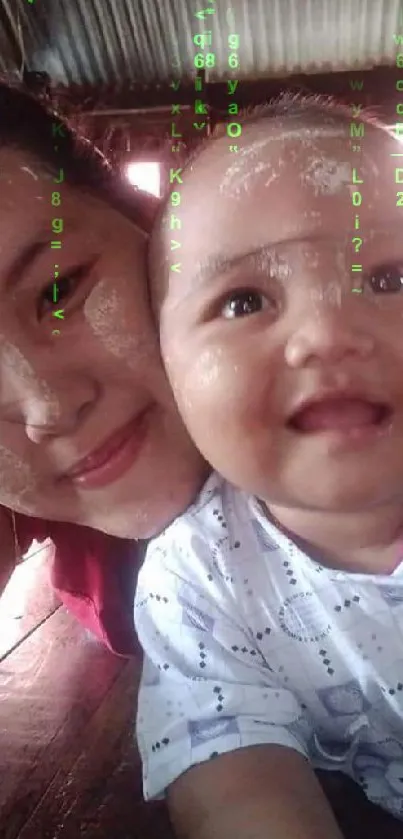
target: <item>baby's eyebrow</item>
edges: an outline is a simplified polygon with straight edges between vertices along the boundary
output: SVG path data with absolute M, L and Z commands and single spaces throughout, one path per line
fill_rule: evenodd
M 352 234 L 344 234 L 339 237 L 326 231 L 309 233 L 295 237 L 278 240 L 274 242 L 267 242 L 260 246 L 249 251 L 233 255 L 222 253 L 213 254 L 197 264 L 196 271 L 189 279 L 188 291 L 191 292 L 213 280 L 217 280 L 235 268 L 249 262 L 258 262 L 259 257 L 266 257 L 274 254 L 277 248 L 286 245 L 323 243 L 346 246 L 351 240 Z M 380 225 L 366 229 L 370 239 L 375 235 L 382 235 L 391 236 L 396 235 L 396 230 L 401 231 L 401 221 L 394 223 L 389 223 L 388 226 Z
M 310 233 L 296 237 L 279 240 L 275 242 L 268 242 L 250 251 L 234 255 L 219 253 L 208 256 L 205 260 L 198 263 L 196 272 L 190 279 L 191 289 L 194 290 L 200 286 L 225 274 L 246 262 L 254 260 L 269 253 L 280 246 L 285 244 L 289 245 L 299 243 L 309 243 L 329 240 L 333 237 L 324 232 L 314 234 Z

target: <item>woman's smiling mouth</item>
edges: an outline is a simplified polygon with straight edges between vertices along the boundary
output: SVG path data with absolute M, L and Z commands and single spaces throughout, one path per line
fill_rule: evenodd
M 148 405 L 144 410 L 123 427 L 114 432 L 102 445 L 76 464 L 74 468 L 63 475 L 63 479 L 73 483 L 84 489 L 94 489 L 106 486 L 119 478 L 127 472 L 136 461 L 142 450 L 147 434 L 149 426 L 149 417 L 153 406 Z

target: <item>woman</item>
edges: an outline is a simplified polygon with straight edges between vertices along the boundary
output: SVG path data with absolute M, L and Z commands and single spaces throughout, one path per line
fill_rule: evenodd
M 180 419 L 160 362 L 158 343 L 150 315 L 145 270 L 145 256 L 148 234 L 155 211 L 148 198 L 130 188 L 88 141 L 80 140 L 59 116 L 16 87 L 0 83 L 0 169 L 2 183 L 0 213 L 0 493 L 3 558 L 2 586 L 10 572 L 10 546 L 15 543 L 17 554 L 25 551 L 33 539 L 51 538 L 56 547 L 52 579 L 66 605 L 116 652 L 126 654 L 135 650 L 131 608 L 135 568 L 140 560 L 133 541 L 154 535 L 187 506 L 205 478 L 207 467 L 194 447 Z M 54 309 L 63 309 L 64 319 L 54 320 Z M 61 248 L 50 247 L 53 241 L 61 241 Z M 119 455 L 111 456 L 119 444 Z

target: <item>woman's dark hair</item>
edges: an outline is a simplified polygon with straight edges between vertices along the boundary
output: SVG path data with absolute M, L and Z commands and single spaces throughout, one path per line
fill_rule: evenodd
M 139 227 L 146 232 L 150 232 L 159 204 L 158 199 L 131 186 L 122 175 L 118 167 L 112 164 L 92 142 L 76 130 L 67 117 L 61 116 L 53 106 L 38 98 L 27 90 L 19 83 L 10 83 L 0 78 L 0 153 L 2 148 L 12 148 L 32 154 L 56 177 L 63 168 L 65 182 L 77 187 L 84 188 L 129 218 Z

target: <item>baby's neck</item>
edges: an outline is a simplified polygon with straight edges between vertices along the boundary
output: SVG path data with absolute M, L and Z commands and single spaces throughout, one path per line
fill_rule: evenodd
M 267 505 L 267 509 L 278 522 L 307 553 L 322 564 L 330 567 L 348 571 L 372 574 L 389 574 L 395 569 L 403 557 L 403 502 L 358 513 L 344 513 L 334 514 Z M 402 557 L 399 556 L 399 542 L 402 547 Z

